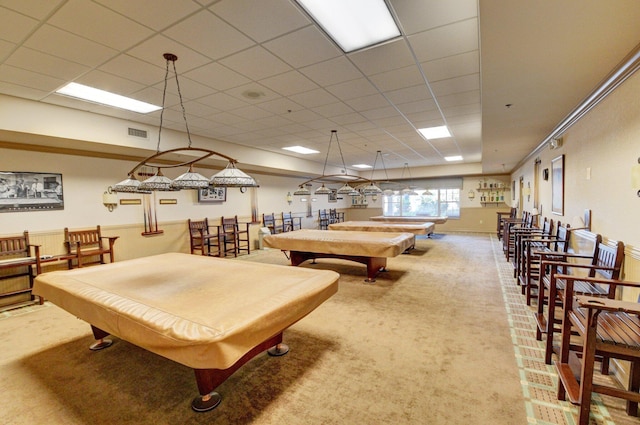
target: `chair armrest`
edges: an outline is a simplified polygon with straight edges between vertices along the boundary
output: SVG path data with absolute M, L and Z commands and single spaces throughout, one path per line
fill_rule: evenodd
M 592 259 L 593 255 L 580 254 L 561 252 L 540 252 L 542 262 L 543 260 L 544 262 L 545 257 L 558 257 L 560 256 L 566 259 L 567 258 L 571 258 Z
M 640 288 L 640 282 L 628 281 L 612 279 L 601 278 L 593 277 L 584 277 L 562 274 L 555 274 L 556 279 L 563 279 L 569 281 L 583 281 L 591 283 L 600 283 L 615 286 L 620 286 Z
M 576 303 L 578 307 L 613 312 L 622 312 L 630 314 L 640 315 L 640 303 L 634 302 L 617 300 L 605 298 L 592 297 L 581 295 L 575 297 Z
M 542 261 L 540 266 L 544 267 L 547 265 L 564 266 L 574 268 L 591 269 L 612 271 L 617 269 L 614 267 L 602 266 L 598 265 L 586 264 L 573 263 L 556 261 Z M 579 280 L 586 280 L 579 277 L 571 276 Z M 560 274 L 555 274 L 558 275 Z

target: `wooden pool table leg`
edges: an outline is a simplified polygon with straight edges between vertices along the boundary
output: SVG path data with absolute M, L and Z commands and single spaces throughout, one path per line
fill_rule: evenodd
M 108 347 L 112 344 L 112 340 L 105 338 L 110 334 L 92 325 L 91 324 L 91 328 L 96 342 L 90 346 L 90 350 L 95 351 L 101 350 Z
M 367 279 L 365 279 L 365 282 L 372 283 L 376 282 L 375 278 L 379 272 L 386 271 L 387 258 L 383 257 L 366 257 L 367 261 L 366 263 L 367 267 Z
M 282 355 L 289 351 L 287 346 L 281 342 L 283 338 L 282 333 L 270 338 L 256 346 L 247 353 L 235 363 L 227 369 L 194 369 L 197 384 L 200 396 L 193 399 L 192 404 L 192 410 L 199 412 L 203 412 L 211 410 L 218 406 L 221 400 L 221 396 L 214 390 L 243 365 L 260 353 L 269 349 L 269 351 L 276 351 Z

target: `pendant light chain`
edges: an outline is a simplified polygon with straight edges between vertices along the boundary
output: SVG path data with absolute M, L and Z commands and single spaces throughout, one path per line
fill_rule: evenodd
M 188 138 L 188 147 L 191 147 L 192 142 L 187 120 L 186 115 L 186 113 L 181 92 L 176 69 L 175 62 L 177 59 L 172 60 L 177 89 L 183 117 L 185 124 L 187 134 Z

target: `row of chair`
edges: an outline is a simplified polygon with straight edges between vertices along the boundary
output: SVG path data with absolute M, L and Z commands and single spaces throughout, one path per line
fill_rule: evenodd
M 326 208 L 321 210 L 319 210 L 319 228 L 322 230 L 327 230 L 329 225 L 335 223 L 344 222 L 344 212 L 338 212 L 337 209 L 331 209 L 327 212 Z
M 558 398 L 579 405 L 578 424 L 588 425 L 592 391 L 627 399 L 627 414 L 637 416 L 640 397 L 640 303 L 615 300 L 616 289 L 624 287 L 640 288 L 640 283 L 619 280 L 624 258 L 624 244 L 619 241 L 603 241 L 602 236 L 583 229 L 572 229 L 544 218 L 542 226 L 533 225 L 523 213 L 523 219 L 504 218 L 505 222 L 511 220 L 511 225 L 504 224 L 502 235 L 504 247 L 510 243 L 504 238 L 512 238 L 513 250 L 504 248 L 507 260 L 512 262 L 517 284 L 521 285 L 528 304 L 534 300 L 537 304 L 534 312 L 537 340 L 544 340 L 546 364 L 550 364 L 557 353 L 555 364 L 559 377 Z M 593 382 L 596 361 L 601 361 L 601 374 L 609 374 L 610 358 L 629 361 L 631 366 L 626 390 Z M 573 232 L 593 246 L 592 252 L 573 252 L 568 249 Z M 579 363 L 578 379 L 571 367 Z
M 293 216 L 291 212 L 288 213 L 282 212 L 278 218 L 274 213 L 268 214 L 263 214 L 263 218 L 262 221 L 263 227 L 268 228 L 271 234 L 282 233 L 302 229 L 302 218 Z
M 221 217 L 220 225 L 210 225 L 207 218 L 200 220 L 194 220 L 188 219 L 188 225 L 190 241 L 190 250 L 192 255 L 198 251 L 203 255 L 222 257 L 232 255 L 236 257 L 242 252 L 251 253 L 249 230 L 250 223 L 243 223 L 239 222 L 237 216 L 233 217 Z
M 110 262 L 115 262 L 114 245 L 119 236 L 103 236 L 99 224 L 96 228 L 73 230 L 64 228 L 64 254 L 51 255 L 42 246 L 30 243 L 29 232 L 25 230 L 22 234 L 0 237 L 0 280 L 24 277 L 28 278 L 28 286 L 6 292 L 0 293 L 0 298 L 5 298 L 31 292 L 33 285 L 34 277 L 42 272 L 42 265 L 48 263 L 66 261 L 69 269 L 82 267 L 94 264 L 104 264 L 107 254 Z

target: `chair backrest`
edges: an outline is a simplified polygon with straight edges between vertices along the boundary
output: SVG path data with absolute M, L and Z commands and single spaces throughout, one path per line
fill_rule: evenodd
M 29 240 L 28 231 L 24 231 L 22 235 L 10 236 L 0 238 L 0 259 L 16 258 L 21 257 L 29 257 Z
M 568 224 L 563 226 L 559 221 L 556 232 L 555 251 L 562 252 L 567 252 L 569 245 L 571 232 L 570 231 L 570 225 Z
M 227 233 L 233 233 L 237 232 L 238 228 L 237 216 L 235 217 L 229 218 L 221 217 L 221 224 L 222 232 Z
M 512 207 L 510 210 L 509 218 L 516 218 L 517 216 L 517 209 L 516 207 Z
M 598 275 L 605 279 L 619 279 L 622 265 L 624 258 L 624 243 L 620 241 L 612 241 L 609 243 L 604 243 L 600 241 L 596 246 L 596 250 L 592 265 L 610 268 L 613 270 L 593 269 L 590 273 L 590 277 L 595 277 Z
M 64 229 L 65 242 L 68 252 L 74 252 L 79 241 L 83 247 L 91 246 L 102 248 L 102 238 L 100 226 L 99 224 L 95 229 L 71 230 L 67 228 Z
M 263 218 L 263 226 L 266 227 L 274 226 L 275 224 L 275 217 L 274 213 L 268 214 L 263 214 L 265 213 L 262 214 Z
M 553 219 L 548 219 L 545 217 L 543 222 L 542 231 L 543 236 L 552 236 L 553 232 L 554 224 Z
M 207 235 L 209 232 L 208 218 L 201 220 L 194 220 L 188 219 L 188 225 L 191 237 L 198 237 L 202 235 Z
M 328 218 L 327 212 L 324 208 L 323 210 L 319 210 L 319 218 L 322 220 L 327 220 Z

